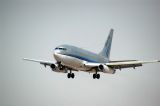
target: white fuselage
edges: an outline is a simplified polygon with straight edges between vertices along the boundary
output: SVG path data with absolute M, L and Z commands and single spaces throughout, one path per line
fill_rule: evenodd
M 87 61 L 85 61 L 74 57 L 61 54 L 55 52 L 54 54 L 54 58 L 59 62 L 61 62 L 61 64 L 72 68 L 75 70 L 80 70 L 85 71 L 91 69 L 89 67 L 85 67 L 84 63 Z

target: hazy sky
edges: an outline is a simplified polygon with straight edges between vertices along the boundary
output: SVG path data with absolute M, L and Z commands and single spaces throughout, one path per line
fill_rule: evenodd
M 34 0 L 0 0 L 0 58 L 0 106 L 69 106 L 130 106 L 160 106 L 160 64 L 148 64 L 135 70 L 131 69 L 125 69 L 121 71 L 117 70 L 116 74 L 112 75 L 101 73 L 101 80 L 92 80 L 92 74 L 81 72 L 75 72 L 75 79 L 67 79 L 67 74 L 53 73 L 49 67 L 45 68 L 41 65 L 36 63 L 28 62 L 22 60 L 23 57 L 54 61 L 52 54 L 55 47 L 62 44 L 68 44 L 77 46 L 97 53 L 101 50 L 108 35 L 110 28 L 115 30 L 112 44 L 111 55 L 111 59 L 117 60 L 128 59 L 136 59 L 145 60 L 160 59 L 160 4 L 159 0 L 113 0 L 107 1 L 95 0 L 91 1 L 87 0 L 69 0 L 71 1 L 63 0 L 40 0 L 42 1 Z

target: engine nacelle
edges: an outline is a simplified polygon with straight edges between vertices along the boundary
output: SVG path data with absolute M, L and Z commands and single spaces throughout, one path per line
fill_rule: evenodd
M 102 64 L 98 66 L 98 70 L 99 70 L 105 73 L 114 74 L 115 72 L 115 70 L 103 64 Z
M 67 73 L 67 71 L 63 65 L 63 67 L 58 65 L 59 64 L 51 64 L 50 66 L 52 70 L 52 71 L 57 72 L 63 73 Z
M 55 64 L 51 64 L 50 66 L 52 70 L 55 70 L 56 69 L 56 65 Z

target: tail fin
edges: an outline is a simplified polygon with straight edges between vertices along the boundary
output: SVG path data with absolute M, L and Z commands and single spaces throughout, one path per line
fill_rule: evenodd
M 111 29 L 107 39 L 105 43 L 104 47 L 100 53 L 100 55 L 101 55 L 109 59 L 111 47 L 112 42 L 113 32 L 115 30 Z

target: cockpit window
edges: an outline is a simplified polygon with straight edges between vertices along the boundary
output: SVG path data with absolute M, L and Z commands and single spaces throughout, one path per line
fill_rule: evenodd
M 55 50 L 68 50 L 66 48 L 62 47 L 59 47 L 55 48 Z

